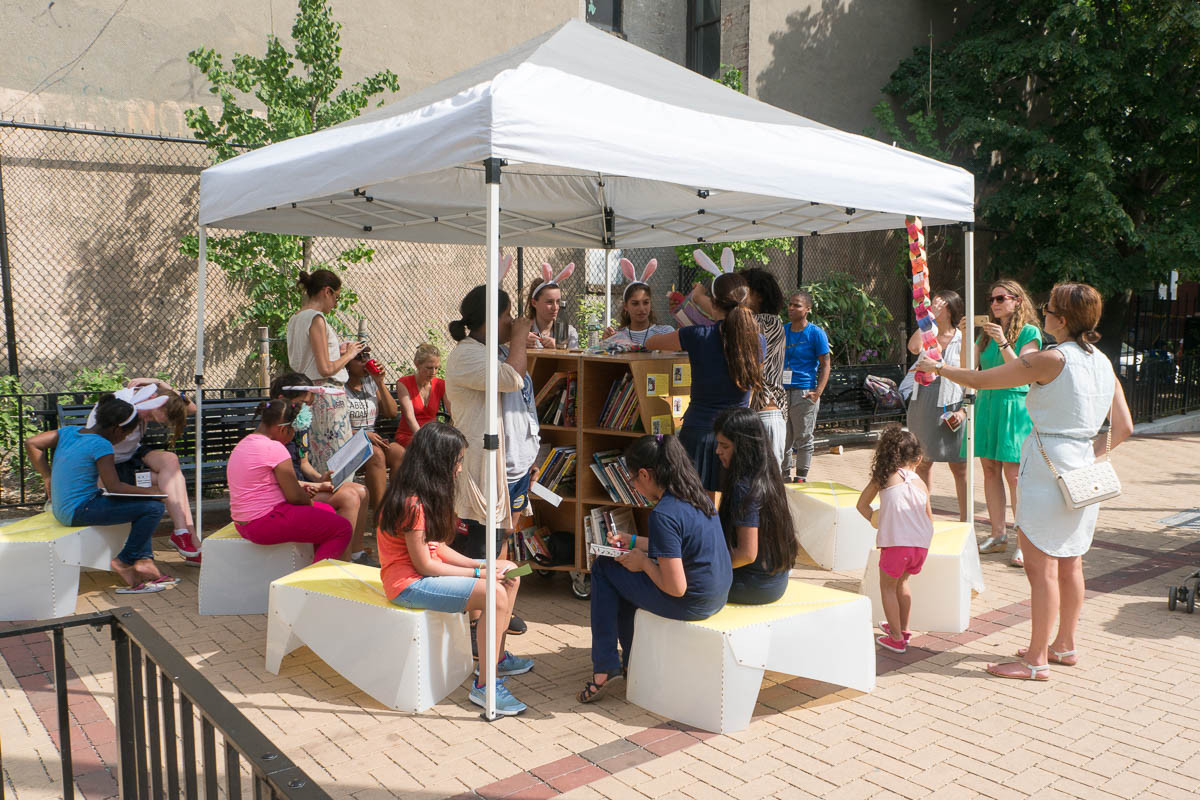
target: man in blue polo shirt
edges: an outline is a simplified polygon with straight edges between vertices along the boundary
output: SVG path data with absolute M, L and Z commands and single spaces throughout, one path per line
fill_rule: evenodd
M 794 482 L 806 482 L 814 448 L 814 430 L 821 396 L 829 379 L 831 364 L 830 349 L 826 333 L 819 327 L 809 322 L 807 318 L 812 309 L 812 298 L 806 291 L 798 290 L 789 295 L 788 314 L 790 324 L 786 330 L 786 339 L 783 384 L 788 389 L 788 430 L 787 437 L 794 460 Z

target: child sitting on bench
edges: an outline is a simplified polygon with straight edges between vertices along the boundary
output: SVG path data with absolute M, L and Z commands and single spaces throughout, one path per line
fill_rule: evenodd
M 457 521 L 454 512 L 456 477 L 461 470 L 467 443 L 463 434 L 449 424 L 433 421 L 422 426 L 412 438 L 404 458 L 392 478 L 379 513 L 378 545 L 382 564 L 381 577 L 388 598 L 400 607 L 451 613 L 484 610 L 487 598 L 486 561 L 467 557 L 451 548 L 448 543 L 456 534 Z M 513 716 L 527 709 L 504 685 L 503 678 L 528 672 L 534 667 L 531 659 L 518 657 L 504 650 L 505 635 L 520 583 L 519 577 L 504 579 L 504 574 L 517 566 L 509 561 L 497 560 L 495 639 L 497 649 L 489 655 L 497 660 L 496 713 Z M 479 706 L 487 705 L 481 676 L 474 681 L 468 699 Z M 486 654 L 486 627 L 480 624 L 477 628 L 477 653 Z

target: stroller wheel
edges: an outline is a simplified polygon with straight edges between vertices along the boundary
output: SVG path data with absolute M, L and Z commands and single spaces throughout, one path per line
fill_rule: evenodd
M 1188 614 L 1194 613 L 1196 601 L 1196 591 L 1190 591 L 1186 599 L 1186 610 Z
M 1168 609 L 1172 611 L 1176 610 L 1177 604 L 1177 597 L 1178 589 L 1175 585 L 1168 588 Z

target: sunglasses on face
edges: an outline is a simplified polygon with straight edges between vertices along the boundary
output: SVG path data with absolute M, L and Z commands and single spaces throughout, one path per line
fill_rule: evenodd
M 1001 295 L 995 295 L 990 298 L 990 303 L 1001 303 L 1007 300 L 1013 300 L 1017 299 L 1014 295 L 1003 294 Z
M 1060 316 L 1057 311 L 1050 308 L 1048 303 L 1046 303 L 1041 306 L 1041 311 L 1043 315 L 1050 314 L 1057 316 Z

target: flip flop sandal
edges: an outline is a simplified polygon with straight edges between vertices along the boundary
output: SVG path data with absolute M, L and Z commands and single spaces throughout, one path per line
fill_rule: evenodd
M 162 574 L 157 578 L 147 582 L 151 584 L 160 585 L 164 587 L 169 587 L 174 586 L 180 583 L 181 579 L 166 574 Z
M 1077 650 L 1072 650 L 1060 652 L 1050 648 L 1048 660 L 1053 664 L 1064 666 L 1075 666 L 1077 663 Z M 1024 648 L 1017 650 L 1016 655 L 1020 658 L 1024 658 L 1026 654 L 1027 650 Z M 1075 658 L 1075 661 L 1068 662 L 1063 659 Z
M 134 586 L 117 588 L 115 594 L 140 594 L 155 593 L 163 591 L 166 587 L 164 585 L 151 582 L 144 582 Z
M 1032 665 L 1022 661 L 1017 663 L 1029 670 L 1029 675 L 1011 675 L 998 672 L 993 669 L 1004 665 L 1000 664 L 989 664 L 986 669 L 988 673 L 994 676 L 1008 679 L 1042 681 L 1047 681 L 1050 679 L 1049 670 L 1049 665 Z
M 580 703 L 590 703 L 598 701 L 603 695 L 610 685 L 618 678 L 624 678 L 623 671 L 618 670 L 605 673 L 607 677 L 604 683 L 598 684 L 590 680 L 586 683 L 585 688 L 576 696 Z

